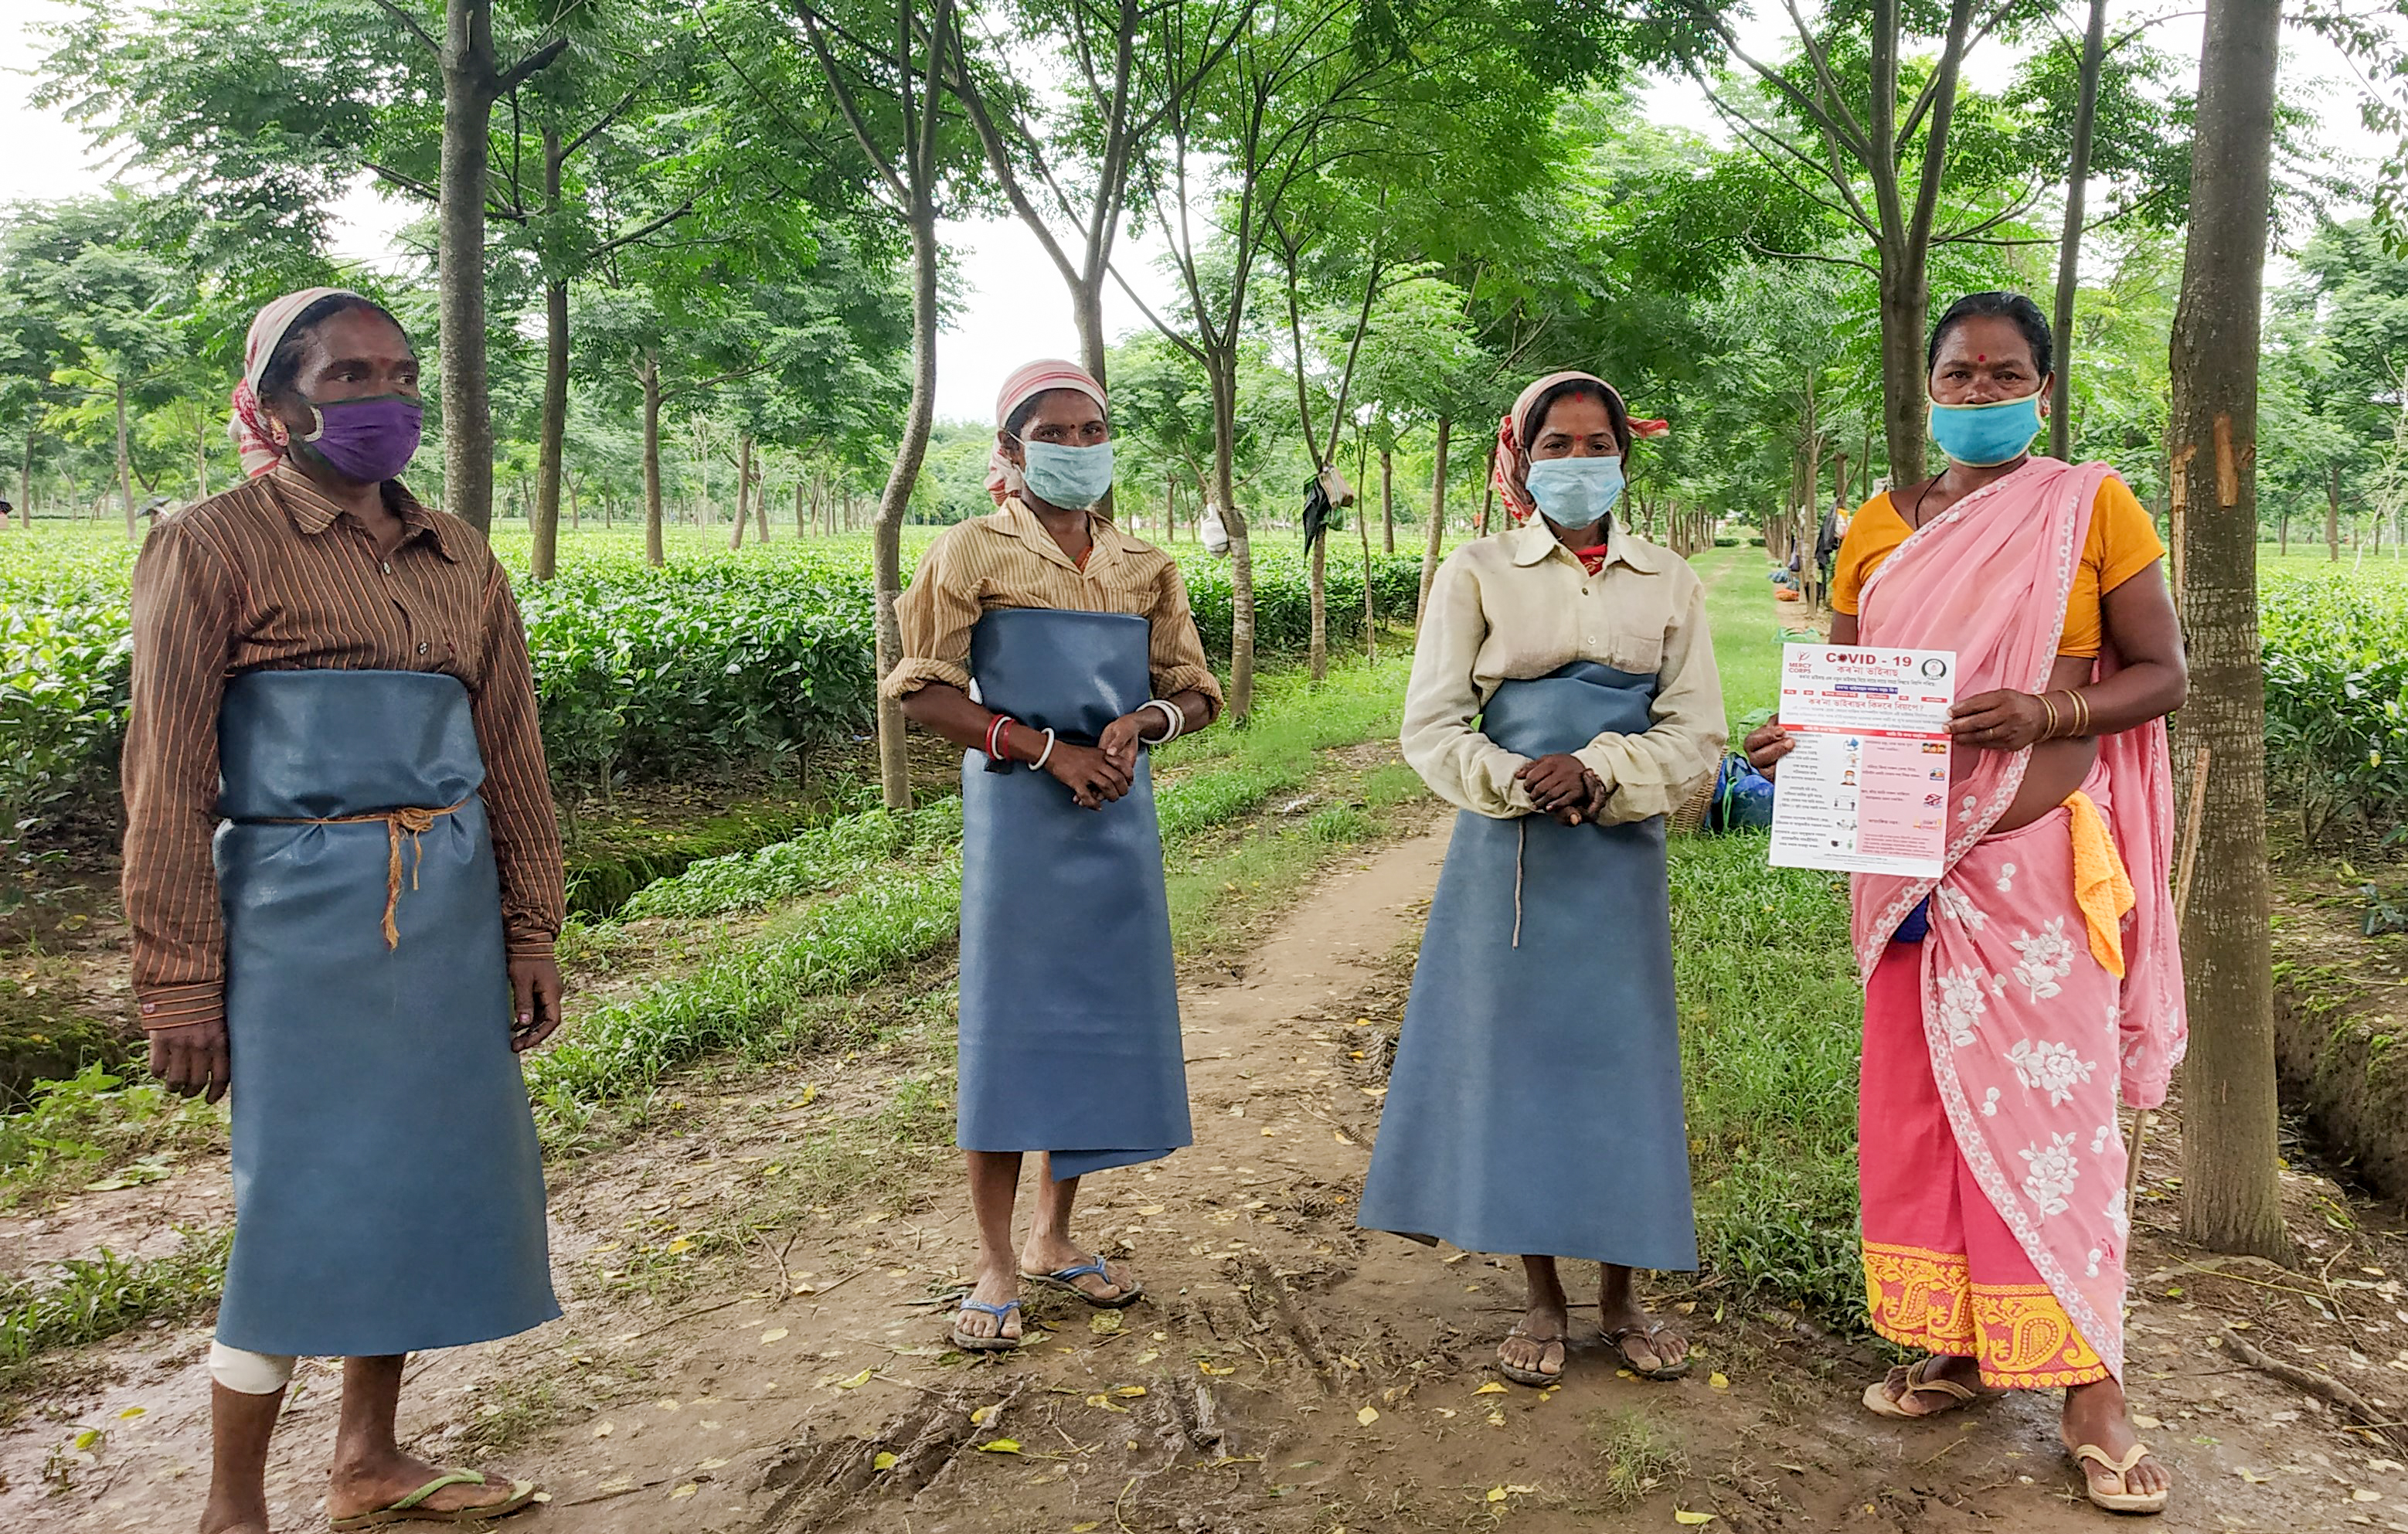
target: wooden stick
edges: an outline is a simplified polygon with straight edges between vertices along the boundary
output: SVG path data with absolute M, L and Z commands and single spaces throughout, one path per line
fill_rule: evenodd
M 2218 1335 L 2222 1345 L 2233 1356 L 2255 1369 L 2329 1404 L 2357 1420 L 2362 1426 L 2377 1432 L 2396 1446 L 2408 1449 L 2408 1436 L 2389 1417 L 2349 1386 L 2313 1370 L 2274 1359 L 2243 1340 L 2229 1327 Z
M 2186 921 L 2201 834 L 2210 756 L 2209 749 L 2202 745 L 2197 753 L 2179 859 L 2174 896 L 2177 926 Z
M 2203 820 L 2210 751 L 2202 745 L 2197 753 L 2178 864 L 2174 895 L 2175 912 L 2178 931 L 2186 920 Z M 2151 1110 L 2142 1109 L 2136 1114 L 2128 1161 L 2127 1205 L 2128 1213 L 2141 1183 L 2142 1160 Z

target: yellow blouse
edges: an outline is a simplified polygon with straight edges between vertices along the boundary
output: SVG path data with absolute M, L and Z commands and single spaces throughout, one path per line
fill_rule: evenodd
M 2121 479 L 2112 474 L 2103 480 L 2095 499 L 2087 538 L 2070 595 L 2058 653 L 2074 657 L 2096 657 L 2101 645 L 2103 595 L 2163 559 L 2167 552 L 2145 509 Z M 1837 611 L 1856 616 L 1862 589 L 1876 568 L 1907 539 L 1912 530 L 1887 492 L 1873 496 L 1858 510 L 1836 555 L 1830 601 Z

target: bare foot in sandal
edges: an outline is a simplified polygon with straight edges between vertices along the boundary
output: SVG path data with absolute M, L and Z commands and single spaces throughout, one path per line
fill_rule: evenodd
M 1868 1408 L 1885 1416 L 1915 1418 L 1938 1415 L 1971 1403 L 1984 1393 L 1977 1360 L 1966 1356 L 1931 1355 L 1912 1364 L 1893 1367 L 1883 1381 L 1868 1387 L 1865 1398 Z
M 1689 1370 L 1689 1340 L 1679 1329 L 1646 1311 L 1639 1302 L 1634 1288 L 1634 1269 L 1604 1264 L 1599 1303 L 1600 1330 L 1631 1371 L 1643 1378 L 1664 1380 L 1684 1376 Z
M 2143 1449 L 2119 1382 L 2110 1378 L 2068 1388 L 2061 1421 L 2061 1438 L 2086 1477 L 2087 1496 L 2097 1505 L 2114 1512 L 2155 1512 L 2162 1510 L 2172 1486 L 2171 1475 L 2158 1460 Z
M 956 1338 L 973 1343 L 991 1340 L 1015 1345 L 1022 1336 L 1022 1323 L 1017 1305 L 1020 1285 L 1016 1272 L 1009 1266 L 982 1262 L 972 1287 L 964 1298 L 976 1304 L 963 1307 L 953 1325 Z
M 1568 1361 L 1569 1317 L 1567 1300 L 1552 1256 L 1524 1255 L 1529 1302 L 1525 1316 L 1500 1342 L 1498 1353 L 1498 1371 L 1515 1383 L 1542 1388 L 1560 1381 Z

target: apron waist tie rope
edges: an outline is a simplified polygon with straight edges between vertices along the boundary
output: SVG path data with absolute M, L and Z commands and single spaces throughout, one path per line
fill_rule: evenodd
M 431 828 L 438 817 L 454 813 L 470 801 L 464 799 L 451 806 L 438 809 L 406 807 L 360 815 L 325 818 L 279 818 L 266 820 L 263 824 L 328 825 L 383 823 L 387 828 L 389 848 L 387 895 L 380 926 L 388 950 L 398 949 L 398 932 L 396 915 L 402 878 L 403 837 L 408 836 L 411 853 L 410 887 L 415 892 L 423 858 L 422 835 Z

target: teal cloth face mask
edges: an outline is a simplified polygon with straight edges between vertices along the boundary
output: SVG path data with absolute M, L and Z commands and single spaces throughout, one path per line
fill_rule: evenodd
M 2005 464 L 2024 452 L 2042 428 L 2039 394 L 1988 404 L 1956 406 L 1931 403 L 1928 432 L 1945 455 L 1956 463 L 1968 467 L 1988 467 Z
M 1046 503 L 1068 509 L 1088 509 L 1100 503 L 1111 488 L 1114 470 L 1112 445 L 1109 440 L 1088 447 L 1024 440 L 1025 465 L 1022 475 L 1028 490 Z
M 1526 477 L 1526 487 L 1540 511 L 1559 528 L 1584 527 L 1609 514 L 1621 498 L 1627 481 L 1621 458 L 1590 456 L 1532 461 Z

